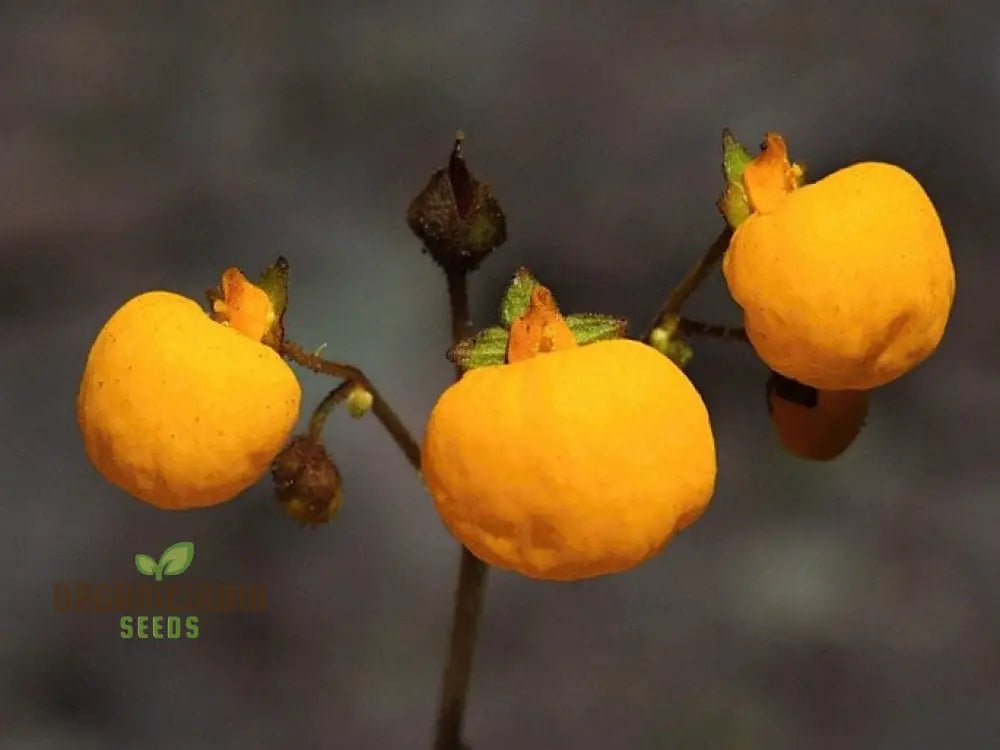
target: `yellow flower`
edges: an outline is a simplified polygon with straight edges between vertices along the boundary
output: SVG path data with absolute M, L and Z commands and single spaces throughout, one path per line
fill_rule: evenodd
M 292 371 L 274 350 L 259 342 L 275 316 L 265 293 L 232 268 L 223 275 L 223 299 L 216 305 L 217 323 L 193 300 L 165 291 L 146 292 L 125 303 L 104 325 L 90 350 L 78 394 L 77 415 L 88 457 L 105 478 L 138 499 L 165 510 L 210 506 L 232 499 L 268 471 L 272 460 L 285 444 L 299 416 L 301 389 Z
M 717 476 L 715 445 L 707 411 L 695 387 L 671 361 L 643 343 L 616 339 L 578 347 L 546 289 L 535 288 L 528 312 L 512 326 L 507 364 L 473 369 L 443 393 L 431 413 L 422 452 L 422 473 L 444 524 L 473 554 L 490 564 L 540 579 L 573 580 L 628 570 L 659 552 L 675 533 L 694 522 L 708 506 Z
M 955 295 L 955 274 L 947 239 L 934 206 L 917 180 L 898 166 L 872 162 L 853 164 L 809 185 L 798 187 L 781 136 L 769 134 L 765 151 L 746 168 L 742 180 L 754 212 L 735 231 L 722 266 L 731 295 L 743 309 L 747 334 L 757 353 L 771 369 L 797 381 L 825 390 L 869 390 L 899 378 L 930 356 L 943 336 Z

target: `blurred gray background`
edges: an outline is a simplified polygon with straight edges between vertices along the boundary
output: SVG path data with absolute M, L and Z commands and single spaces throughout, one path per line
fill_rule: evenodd
M 467 719 L 474 748 L 1000 748 L 1000 640 L 996 274 L 999 221 L 1000 7 L 993 2 L 560 2 L 8 2 L 0 4 L 0 312 L 2 316 L 3 542 L 0 546 L 0 746 L 7 748 L 426 748 L 432 731 L 458 555 L 415 475 L 375 421 L 334 417 L 327 434 L 347 489 L 342 515 L 326 529 L 304 532 L 279 513 L 265 481 L 221 508 L 172 515 L 146 507 L 105 483 L 85 460 L 73 403 L 88 347 L 108 315 L 137 292 L 160 287 L 197 297 L 231 263 L 253 275 L 282 252 L 293 264 L 290 336 L 364 368 L 417 434 L 450 371 L 445 283 L 404 224 L 405 208 L 464 128 L 471 168 L 493 185 L 509 216 L 510 238 L 472 281 L 475 323 L 487 326 L 508 277 L 524 263 L 555 291 L 563 309 L 628 316 L 635 334 L 718 230 L 719 134 L 725 125 L 754 147 L 769 128 L 781 131 L 815 177 L 862 158 L 897 162 L 917 175 L 935 200 L 952 243 L 958 278 L 957 300 L 945 342 L 927 364 L 874 395 L 869 426 L 841 461 L 813 466 L 782 453 L 771 431 L 763 400 L 764 367 L 740 344 L 700 340 L 690 373 L 713 412 L 720 462 L 718 489 L 709 512 L 657 559 L 628 574 L 575 584 L 548 584 L 491 573 Z M 203 617 L 198 641 L 122 641 L 114 615 L 54 615 L 50 591 L 54 581 L 130 580 L 135 552 L 155 553 L 181 539 L 196 542 L 192 578 L 265 582 L 271 596 L 267 615 Z M 737 324 L 738 316 L 718 277 L 689 304 L 691 316 Z M 331 383 L 304 373 L 304 419 Z

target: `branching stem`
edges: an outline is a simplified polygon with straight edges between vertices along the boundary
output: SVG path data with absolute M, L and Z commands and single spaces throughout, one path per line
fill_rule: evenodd
M 458 580 L 455 593 L 447 661 L 443 672 L 434 746 L 434 750 L 466 750 L 462 739 L 463 723 L 472 670 L 472 665 L 488 567 L 462 546 Z M 286 339 L 280 347 L 284 357 L 314 372 L 342 379 L 342 383 L 329 393 L 317 407 L 310 422 L 310 435 L 318 436 L 330 411 L 347 397 L 354 386 L 362 386 L 373 396 L 372 411 L 419 474 L 421 466 L 421 450 L 419 445 L 366 375 L 357 367 L 325 359 Z M 652 330 L 678 315 L 685 301 L 708 275 L 727 249 L 732 232 L 726 227 L 705 254 L 673 290 L 643 338 L 647 341 Z M 456 344 L 470 335 L 470 324 L 467 269 L 453 268 L 446 271 L 451 318 L 452 343 Z M 680 319 L 681 329 L 689 333 L 747 340 L 744 330 Z M 456 366 L 456 380 L 462 376 L 462 369 Z
M 722 258 L 728 247 L 732 234 L 732 230 L 726 226 L 701 258 L 689 271 L 672 291 L 658 313 L 656 317 L 643 336 L 643 340 L 648 341 L 653 330 L 658 327 L 666 325 L 668 320 L 671 316 L 678 315 L 684 303 L 697 288 L 708 276 L 715 266 Z
M 707 323 L 686 318 L 680 318 L 679 323 L 680 329 L 682 333 L 692 335 L 700 335 L 718 338 L 745 342 L 749 341 L 745 329 L 741 327 L 732 327 Z
M 328 416 L 337 405 L 344 401 L 357 386 L 355 382 L 350 380 L 346 380 L 328 393 L 315 409 L 309 423 L 308 435 L 314 441 L 318 441 Z
M 284 357 L 314 372 L 349 381 L 366 389 L 373 397 L 372 411 L 406 457 L 415 470 L 419 473 L 421 465 L 421 450 L 419 445 L 397 415 L 363 372 L 357 367 L 325 359 L 308 351 L 295 342 L 286 339 L 281 346 L 281 352 Z

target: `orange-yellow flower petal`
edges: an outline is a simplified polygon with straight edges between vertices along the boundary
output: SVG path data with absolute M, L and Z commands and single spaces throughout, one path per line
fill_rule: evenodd
M 262 339 L 273 323 L 276 315 L 270 299 L 264 290 L 251 283 L 238 268 L 232 267 L 223 272 L 221 284 L 223 298 L 213 302 L 214 312 L 237 331 L 258 342 Z

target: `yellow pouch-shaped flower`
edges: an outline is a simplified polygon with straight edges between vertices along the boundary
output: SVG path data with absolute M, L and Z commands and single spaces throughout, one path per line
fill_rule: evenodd
M 97 337 L 89 353 L 78 395 L 77 414 L 88 457 L 107 480 L 139 499 L 162 509 L 182 509 L 209 506 L 232 499 L 268 471 L 271 462 L 287 441 L 300 413 L 301 389 L 291 369 L 273 349 L 259 342 L 274 315 L 264 291 L 249 283 L 235 268 L 223 276 L 224 300 L 216 304 L 216 314 L 226 322 L 216 322 L 193 300 L 165 291 L 146 292 L 132 299 L 111 316 Z
M 571 580 L 624 571 L 657 554 L 675 533 L 693 522 L 703 513 L 714 491 L 716 472 L 715 444 L 706 408 L 696 389 L 676 365 L 649 346 L 630 340 L 612 340 L 577 346 L 546 290 L 540 287 L 532 293 L 531 308 L 512 327 L 507 364 L 472 369 L 441 395 L 429 418 L 422 456 L 422 472 L 442 519 L 452 534 L 484 562 L 540 579 Z
M 812 184 L 798 187 L 791 171 L 783 139 L 771 133 L 765 151 L 746 168 L 742 179 L 754 212 L 737 227 L 723 261 L 723 272 L 732 297 L 743 309 L 747 335 L 758 354 L 773 371 L 821 390 L 869 390 L 899 378 L 930 356 L 943 336 L 955 295 L 955 276 L 949 246 L 936 210 L 918 181 L 898 166 L 867 161 L 844 168 Z

